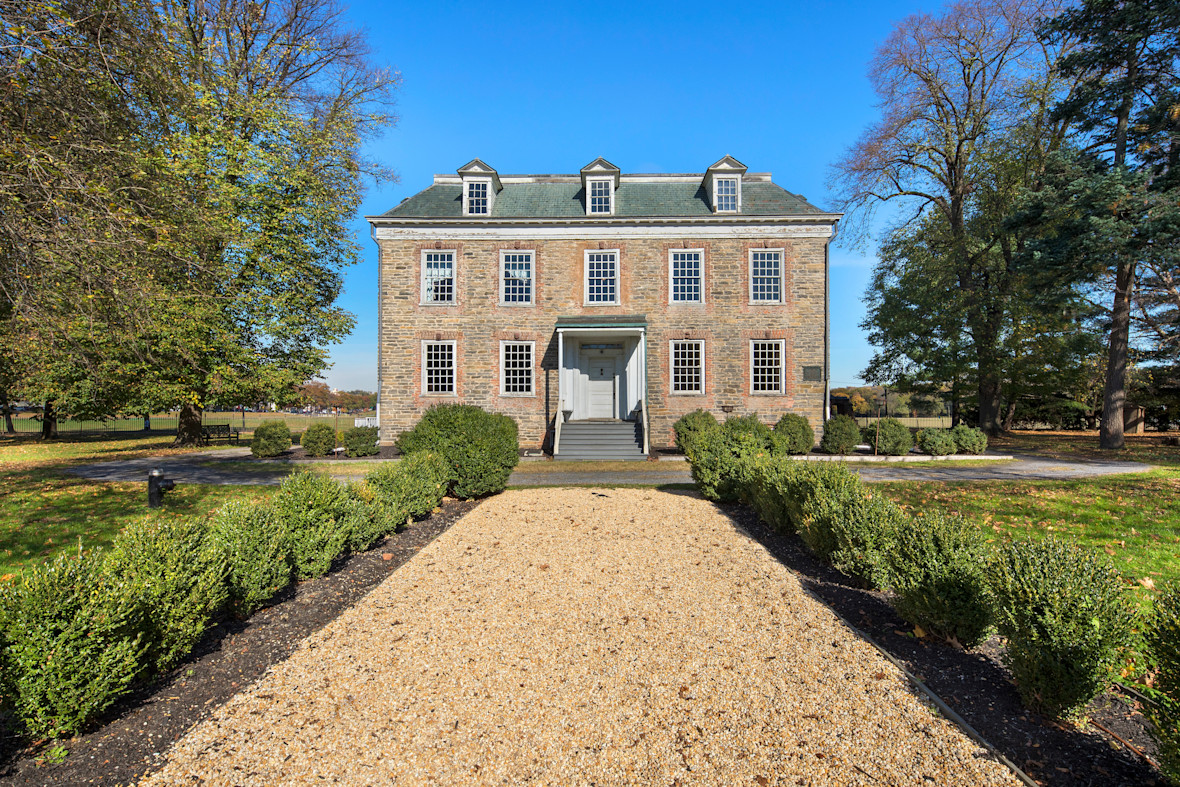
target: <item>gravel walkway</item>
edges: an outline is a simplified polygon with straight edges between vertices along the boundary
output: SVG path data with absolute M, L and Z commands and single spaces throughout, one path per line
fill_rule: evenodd
M 1015 777 L 950 723 L 927 710 L 898 671 L 801 589 L 796 577 L 713 506 L 693 495 L 645 490 L 546 489 L 511 491 L 485 501 L 338 619 L 303 642 L 295 653 L 177 742 L 166 766 L 143 784 L 472 784 L 1015 785 Z

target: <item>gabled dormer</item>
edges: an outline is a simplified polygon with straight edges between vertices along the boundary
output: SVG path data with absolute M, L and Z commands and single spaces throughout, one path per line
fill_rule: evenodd
M 732 157 L 727 155 L 707 169 L 703 184 L 709 196 L 709 200 L 714 214 L 735 214 L 741 212 L 742 202 L 742 179 L 747 170 L 746 166 Z
M 609 216 L 615 213 L 615 195 L 620 179 L 620 169 L 600 156 L 594 161 L 582 168 L 580 172 L 585 200 L 586 216 Z
M 476 157 L 457 171 L 462 181 L 463 216 L 490 217 L 495 199 L 502 186 L 496 171 Z

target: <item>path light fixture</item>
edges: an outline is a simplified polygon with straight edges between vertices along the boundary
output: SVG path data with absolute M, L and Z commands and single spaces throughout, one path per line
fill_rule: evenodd
M 148 475 L 148 508 L 158 508 L 162 506 L 163 497 L 165 492 L 172 491 L 175 487 L 175 481 L 164 477 L 164 470 L 161 468 L 153 468 Z

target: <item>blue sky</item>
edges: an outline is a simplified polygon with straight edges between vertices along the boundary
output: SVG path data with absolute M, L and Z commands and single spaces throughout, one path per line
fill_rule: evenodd
M 754 171 L 772 171 L 775 182 L 828 210 L 833 203 L 825 185 L 832 165 L 876 117 L 875 98 L 865 74 L 874 51 L 900 19 L 919 10 L 938 11 L 939 4 L 908 2 L 711 3 L 601 2 L 593 4 L 357 1 L 349 4 L 348 15 L 368 31 L 373 60 L 401 72 L 397 125 L 368 145 L 368 154 L 396 168 L 401 182 L 369 185 L 354 227 L 362 247 L 361 262 L 348 271 L 341 305 L 356 315 L 357 327 L 346 341 L 332 348 L 334 367 L 325 374 L 329 384 L 343 389 L 376 388 L 376 249 L 363 216 L 381 213 L 429 185 L 435 172 L 452 172 L 475 156 L 504 173 L 573 173 L 601 154 L 626 172 L 698 172 L 730 153 Z M 838 241 L 831 252 L 832 387 L 854 383 L 872 353 L 859 326 L 873 256 Z

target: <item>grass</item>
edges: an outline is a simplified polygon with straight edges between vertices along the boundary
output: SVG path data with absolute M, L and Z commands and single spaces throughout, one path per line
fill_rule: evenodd
M 876 483 L 872 486 L 913 512 L 937 510 L 959 513 L 991 531 L 995 539 L 1056 536 L 1069 538 L 1109 555 L 1134 590 L 1140 603 L 1145 605 L 1164 585 L 1180 583 L 1180 469 L 1165 467 L 1145 473 L 1062 481 L 906 482 Z
M 146 504 L 146 484 L 137 482 L 92 482 L 69 475 L 64 470 L 73 465 L 89 462 L 188 452 L 193 449 L 173 449 L 170 437 L 129 437 L 95 435 L 43 441 L 21 437 L 0 437 L 0 576 L 10 574 L 63 550 L 104 546 L 126 525 L 149 516 Z M 181 484 L 167 495 L 159 516 L 184 516 L 208 513 L 232 499 L 255 499 L 274 494 L 274 487 Z
M 989 450 L 1004 453 L 1015 453 L 1050 458 L 1078 460 L 1135 461 L 1156 465 L 1180 467 L 1180 446 L 1166 445 L 1164 441 L 1177 435 L 1154 433 L 1139 435 L 1126 435 L 1126 448 L 1116 451 L 1099 449 L 1098 431 L 1076 432 L 1012 431 L 989 439 Z

